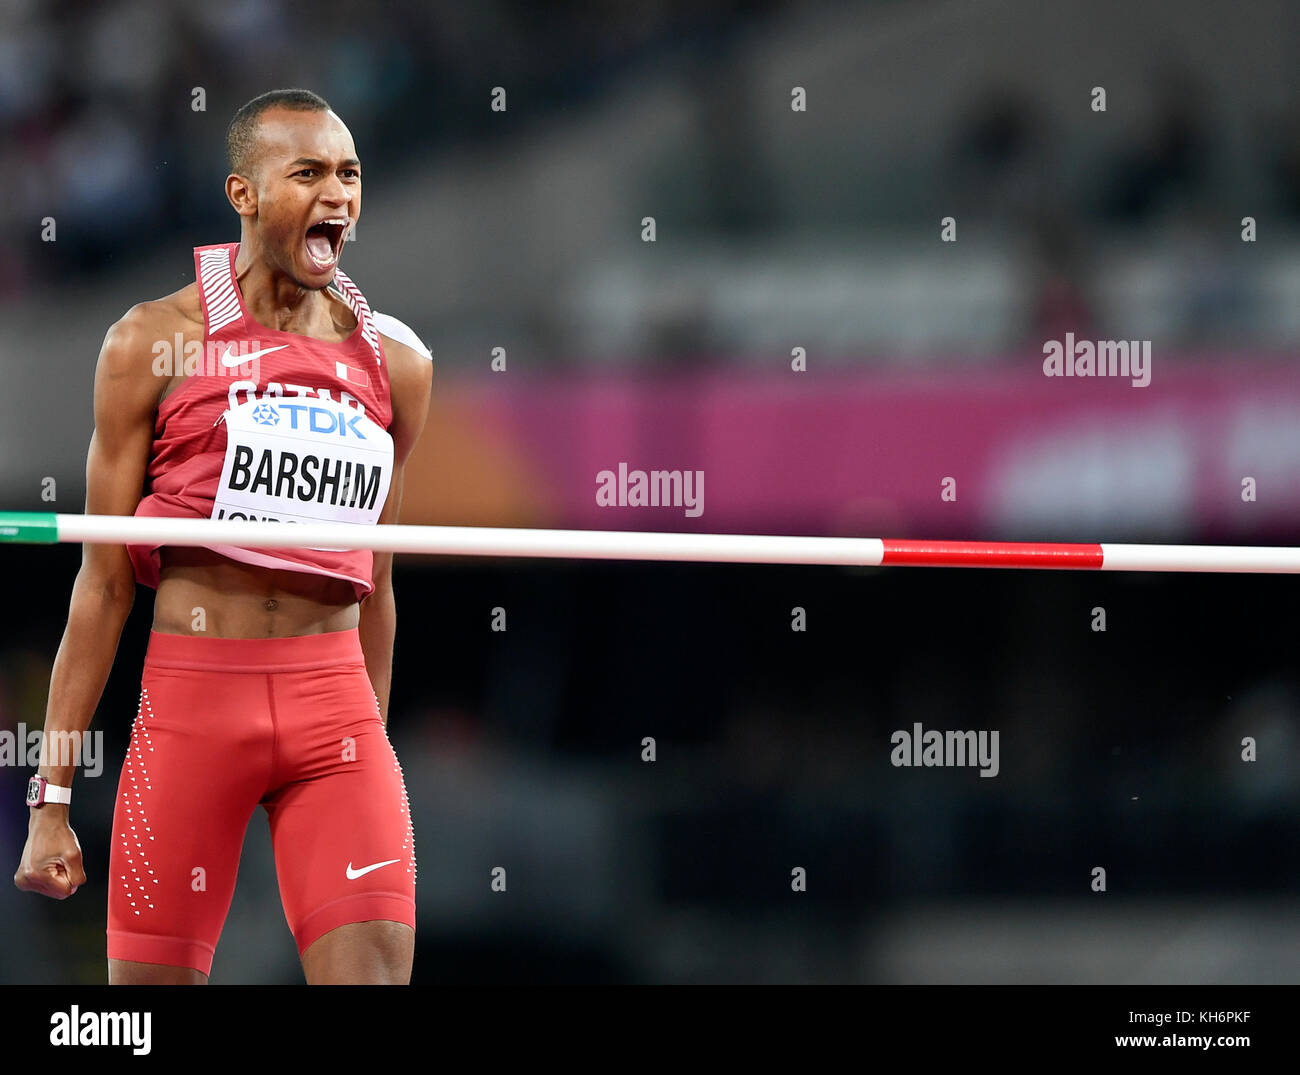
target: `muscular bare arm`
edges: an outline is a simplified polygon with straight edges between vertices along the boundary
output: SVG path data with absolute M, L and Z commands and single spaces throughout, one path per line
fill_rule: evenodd
M 394 471 L 387 501 L 379 519 L 380 524 L 396 523 L 399 517 L 405 462 L 423 429 L 428 412 L 433 373 L 431 361 L 405 345 L 384 337 L 384 351 L 388 358 L 393 418 L 389 431 L 394 440 Z M 360 608 L 359 635 L 369 675 L 378 700 L 381 719 L 386 726 L 391 683 L 393 646 L 396 623 L 395 603 L 391 579 L 392 553 L 375 552 L 373 573 L 374 591 L 362 601 Z
M 140 499 L 151 446 L 156 407 L 163 385 L 151 367 L 152 341 L 168 337 L 167 308 L 162 302 L 139 304 L 109 329 L 97 361 L 94 391 L 94 427 L 87 458 L 87 514 L 132 515 Z M 52 744 L 74 732 L 77 742 L 88 728 L 103 691 L 134 597 L 135 579 L 124 545 L 84 544 L 83 561 L 73 585 L 67 624 L 54 662 L 45 719 L 45 743 Z M 14 881 L 18 888 L 62 899 L 72 894 L 85 879 L 79 844 L 69 824 L 69 805 L 48 804 L 29 810 L 29 834 Z M 38 769 L 54 785 L 71 786 L 75 769 L 72 758 L 59 758 L 51 749 Z

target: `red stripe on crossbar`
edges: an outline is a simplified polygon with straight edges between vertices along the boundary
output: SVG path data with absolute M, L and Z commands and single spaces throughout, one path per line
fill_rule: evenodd
M 1102 568 L 1103 553 L 1101 544 L 939 541 L 884 539 L 883 565 L 1019 567 L 1060 569 L 1065 568 Z

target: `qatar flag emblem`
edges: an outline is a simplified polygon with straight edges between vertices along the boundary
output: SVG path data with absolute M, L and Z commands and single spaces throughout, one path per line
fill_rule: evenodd
M 369 379 L 366 371 L 352 367 L 340 361 L 336 361 L 336 374 L 339 379 L 347 383 L 361 387 L 368 387 Z

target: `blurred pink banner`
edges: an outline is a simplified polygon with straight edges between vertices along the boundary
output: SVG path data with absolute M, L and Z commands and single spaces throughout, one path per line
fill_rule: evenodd
M 1158 535 L 1194 539 L 1258 536 L 1281 541 L 1300 523 L 1300 377 L 1290 362 L 1218 356 L 1214 361 L 1168 358 L 1156 352 L 1146 388 L 1121 378 L 1047 378 L 1033 355 L 1014 366 L 907 374 L 852 371 L 758 373 L 745 367 L 652 375 L 576 374 L 544 378 L 515 372 L 439 386 L 444 402 L 469 429 L 527 475 L 531 497 L 545 506 L 545 525 L 585 528 L 906 536 L 1021 537 L 1079 541 L 1136 539 Z M 693 516 L 681 505 L 601 507 L 597 491 L 621 470 L 639 470 L 701 474 L 699 513 Z

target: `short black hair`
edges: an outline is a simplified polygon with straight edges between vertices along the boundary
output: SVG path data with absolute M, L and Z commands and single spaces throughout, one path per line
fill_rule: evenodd
M 229 126 L 226 137 L 226 150 L 230 172 L 248 177 L 257 164 L 256 146 L 259 122 L 263 113 L 273 108 L 282 108 L 296 111 L 317 112 L 330 111 L 330 105 L 320 96 L 306 89 L 295 88 L 273 90 L 252 99 L 237 110 Z

